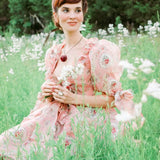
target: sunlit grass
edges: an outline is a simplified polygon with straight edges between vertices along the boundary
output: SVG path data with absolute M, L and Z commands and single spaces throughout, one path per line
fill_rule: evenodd
M 17 51 L 13 52 L 10 48 L 14 49 L 13 42 L 15 42 L 15 37 L 11 39 L 10 35 L 6 35 L 5 40 L 1 41 L 0 48 L 2 52 L 0 61 L 0 133 L 20 123 L 24 117 L 28 115 L 30 111 L 34 106 L 37 98 L 37 94 L 40 90 L 40 86 L 44 81 L 44 72 L 40 71 L 39 72 L 38 61 L 44 61 L 45 51 L 51 44 L 52 37 L 43 50 L 37 48 L 37 51 L 32 51 L 38 43 L 42 43 L 44 39 L 34 37 L 25 37 L 17 39 L 17 45 L 21 40 L 21 45 L 17 47 Z M 160 139 L 159 137 L 160 133 L 160 100 L 148 95 L 147 98 L 147 102 L 143 103 L 142 112 L 146 120 L 144 126 L 139 130 L 135 132 L 130 131 L 125 137 L 121 138 L 114 142 L 112 141 L 108 129 L 102 132 L 102 128 L 100 127 L 95 131 L 92 127 L 88 130 L 95 138 L 92 138 L 80 129 L 76 134 L 76 139 L 72 146 L 66 147 L 64 145 L 64 140 L 62 136 L 56 144 L 52 139 L 46 144 L 53 147 L 54 159 L 62 160 L 63 159 L 85 159 L 89 160 L 94 159 L 105 160 L 103 159 L 111 160 L 115 159 L 120 160 L 120 159 L 125 160 L 153 160 L 160 159 L 160 151 L 159 147 Z M 140 103 L 144 91 L 150 82 L 154 79 L 160 84 L 160 44 L 159 46 L 160 38 L 158 37 L 151 37 L 144 35 L 140 37 L 134 36 L 122 37 L 112 36 L 106 38 L 118 44 L 121 39 L 121 60 L 127 60 L 137 68 L 140 64 L 135 63 L 135 58 L 144 59 L 149 59 L 155 66 L 151 67 L 153 72 L 147 74 L 140 70 L 138 70 L 138 74 L 136 75 L 136 79 L 130 79 L 126 76 L 128 75 L 126 68 L 121 78 L 122 85 L 124 89 L 131 89 L 134 94 L 134 103 Z M 46 151 L 39 151 L 35 154 L 33 153 L 30 155 L 31 159 L 45 159 L 47 148 Z M 142 141 L 138 145 L 134 142 L 132 137 Z M 32 58 L 36 56 L 30 56 L 32 54 L 36 54 L 37 58 Z M 81 134 L 84 134 L 88 138 L 83 138 Z M 22 55 L 27 57 L 22 61 Z M 100 133 L 103 135 L 101 139 Z M 102 34 L 100 38 L 103 38 Z M 28 52 L 32 53 L 27 54 Z

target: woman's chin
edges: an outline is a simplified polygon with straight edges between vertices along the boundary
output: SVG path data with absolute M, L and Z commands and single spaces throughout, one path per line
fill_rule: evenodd
M 65 29 L 64 30 L 64 31 L 69 32 L 76 32 L 80 30 L 80 27 L 76 27 L 74 26 L 72 27 L 72 26 Z

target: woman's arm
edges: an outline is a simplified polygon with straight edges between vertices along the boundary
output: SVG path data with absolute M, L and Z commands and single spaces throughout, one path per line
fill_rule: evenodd
M 109 96 L 105 95 L 97 95 L 91 96 L 83 95 L 79 95 L 75 94 L 74 97 L 75 95 L 75 100 L 74 104 L 79 105 L 84 105 L 88 106 L 88 105 L 92 107 L 96 107 L 100 108 L 101 107 L 106 108 L 110 108 L 114 106 L 114 97 Z
M 113 107 L 114 98 L 110 96 L 104 95 L 99 95 L 91 96 L 75 94 L 71 92 L 65 88 L 60 86 L 54 86 L 54 92 L 52 94 L 55 100 L 56 100 L 62 103 L 68 104 L 83 105 L 87 106 L 101 108 L 99 107 L 108 108 Z

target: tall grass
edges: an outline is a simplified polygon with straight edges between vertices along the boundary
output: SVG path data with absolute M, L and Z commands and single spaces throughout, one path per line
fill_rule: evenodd
M 43 62 L 46 50 L 51 44 L 51 40 L 43 50 L 32 51 L 38 43 L 42 44 L 44 39 L 37 36 L 16 38 L 16 37 L 7 34 L 2 38 L 1 36 L 0 51 L 1 60 L 0 58 L 0 133 L 20 123 L 24 117 L 28 115 L 30 111 L 34 106 L 37 98 L 37 94 L 40 90 L 40 87 L 44 81 L 44 72 L 39 71 L 38 63 Z M 85 128 L 77 127 L 76 138 L 71 146 L 65 147 L 63 135 L 56 143 L 52 138 L 47 142 L 46 146 L 52 146 L 53 152 L 53 159 L 61 160 L 64 159 L 68 160 L 72 159 L 79 160 L 85 159 L 90 160 L 94 159 L 101 160 L 155 160 L 160 159 L 160 150 L 159 146 L 160 140 L 160 100 L 148 95 L 147 98 L 147 102 L 143 103 L 142 112 L 146 120 L 144 126 L 139 130 L 134 132 L 130 131 L 123 137 L 118 138 L 116 141 L 112 141 L 108 128 L 107 130 L 99 126 L 96 131 L 92 125 L 85 133 Z M 125 69 L 121 78 L 122 85 L 124 89 L 131 89 L 134 93 L 134 103 L 140 103 L 143 92 L 147 87 L 149 83 L 154 79 L 160 84 L 160 44 L 159 46 L 160 38 L 158 37 L 152 37 L 144 35 L 140 37 L 133 35 L 126 37 L 117 37 L 119 36 L 104 37 L 118 44 L 121 40 L 123 43 L 121 50 L 121 60 L 127 60 L 138 68 L 139 64 L 135 63 L 135 58 L 144 59 L 148 59 L 156 65 L 152 67 L 153 72 L 147 74 L 137 69 L 138 74 L 137 74 L 135 79 L 129 79 L 127 76 L 127 70 Z M 33 152 L 28 155 L 28 159 L 37 160 L 45 160 L 48 153 L 47 149 L 42 151 L 39 149 L 36 154 Z M 136 144 L 132 138 L 140 140 L 142 143 Z M 34 55 L 37 54 L 37 58 L 33 58 L 29 53 L 29 52 Z M 22 54 L 26 56 L 25 60 L 21 59 Z M 17 47 L 17 52 L 12 50 Z M 109 127 L 108 125 L 104 127 Z

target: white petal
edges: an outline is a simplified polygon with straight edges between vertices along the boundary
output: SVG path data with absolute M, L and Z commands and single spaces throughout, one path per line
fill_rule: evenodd
M 144 94 L 153 96 L 155 98 L 160 99 L 160 84 L 156 82 L 155 78 L 152 82 L 150 82 L 146 90 L 143 91 Z
M 124 122 L 134 119 L 134 116 L 127 112 L 122 110 L 120 114 L 118 114 L 115 116 L 116 120 Z
M 147 102 L 147 96 L 144 94 L 143 93 L 141 100 L 142 104 L 143 103 Z

